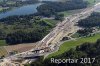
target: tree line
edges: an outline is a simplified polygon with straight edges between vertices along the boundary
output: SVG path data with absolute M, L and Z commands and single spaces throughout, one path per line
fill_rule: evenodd
M 94 27 L 100 27 L 100 13 L 99 12 L 95 12 L 91 14 L 88 18 L 80 20 L 78 23 L 78 26 L 83 27 L 89 28 Z
M 3 0 L 1 1 L 0 2 L 0 6 L 7 7 L 16 7 L 28 4 L 32 4 L 37 3 L 40 1 L 38 0 L 25 0 L 27 1 L 19 0 Z M 6 2 L 14 2 L 16 4 L 11 3 L 13 4 L 9 4 Z
M 45 1 L 44 4 L 43 4 L 38 7 L 37 8 L 38 13 L 41 15 L 49 17 L 55 14 L 57 13 L 55 12 L 58 12 L 70 10 L 79 9 L 86 8 L 88 4 L 89 3 L 83 0 L 69 0 L 65 2 L 49 2 Z
M 5 39 L 7 43 L 7 44 L 12 45 L 22 43 L 31 43 L 36 42 L 40 40 L 47 34 L 47 30 L 46 29 L 41 27 L 41 29 L 39 29 L 32 31 L 25 31 L 21 30 L 8 34 L 7 35 Z

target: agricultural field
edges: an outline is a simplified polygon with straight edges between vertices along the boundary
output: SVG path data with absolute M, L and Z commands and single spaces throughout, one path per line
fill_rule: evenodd
M 100 36 L 100 33 L 97 33 L 96 35 L 89 37 L 80 38 L 76 40 L 73 40 L 65 42 L 61 45 L 59 50 L 58 51 L 54 53 L 49 55 L 47 58 L 53 57 L 61 54 L 67 51 L 72 48 L 76 48 L 75 47 L 82 44 L 86 42 L 96 42 L 98 38 L 99 40 Z

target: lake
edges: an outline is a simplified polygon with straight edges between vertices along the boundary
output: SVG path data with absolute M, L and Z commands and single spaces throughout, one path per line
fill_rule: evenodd
M 38 11 L 36 10 L 37 6 L 41 5 L 41 3 L 40 3 L 38 4 L 36 4 L 28 5 L 16 8 L 6 12 L 0 14 L 0 19 L 3 18 L 7 17 L 7 16 L 20 15 L 25 15 L 32 14 Z
M 2 13 L 0 13 L 0 19 L 3 18 L 10 16 L 19 15 L 24 15 L 33 14 L 37 12 L 36 8 L 43 3 L 38 3 L 36 4 L 27 5 L 19 7 L 18 7 L 6 12 Z M 59 1 L 57 0 L 40 0 L 43 1 Z

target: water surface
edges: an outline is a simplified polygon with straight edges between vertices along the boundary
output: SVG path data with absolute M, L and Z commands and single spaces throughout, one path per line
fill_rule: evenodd
M 36 4 L 26 5 L 12 9 L 12 10 L 6 12 L 0 13 L 0 19 L 3 18 L 10 16 L 19 15 L 24 15 L 33 14 L 37 12 L 36 8 L 43 3 L 38 3 Z M 59 1 L 57 0 L 40 0 L 43 1 Z

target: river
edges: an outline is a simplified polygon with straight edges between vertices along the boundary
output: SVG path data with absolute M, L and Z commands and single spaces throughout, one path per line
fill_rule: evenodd
M 0 13 L 0 19 L 3 18 L 10 16 L 19 15 L 24 15 L 33 14 L 37 12 L 36 8 L 43 3 L 38 3 L 36 4 L 26 5 L 12 9 L 12 10 L 6 12 Z M 58 1 L 56 0 L 41 0 L 44 1 Z

